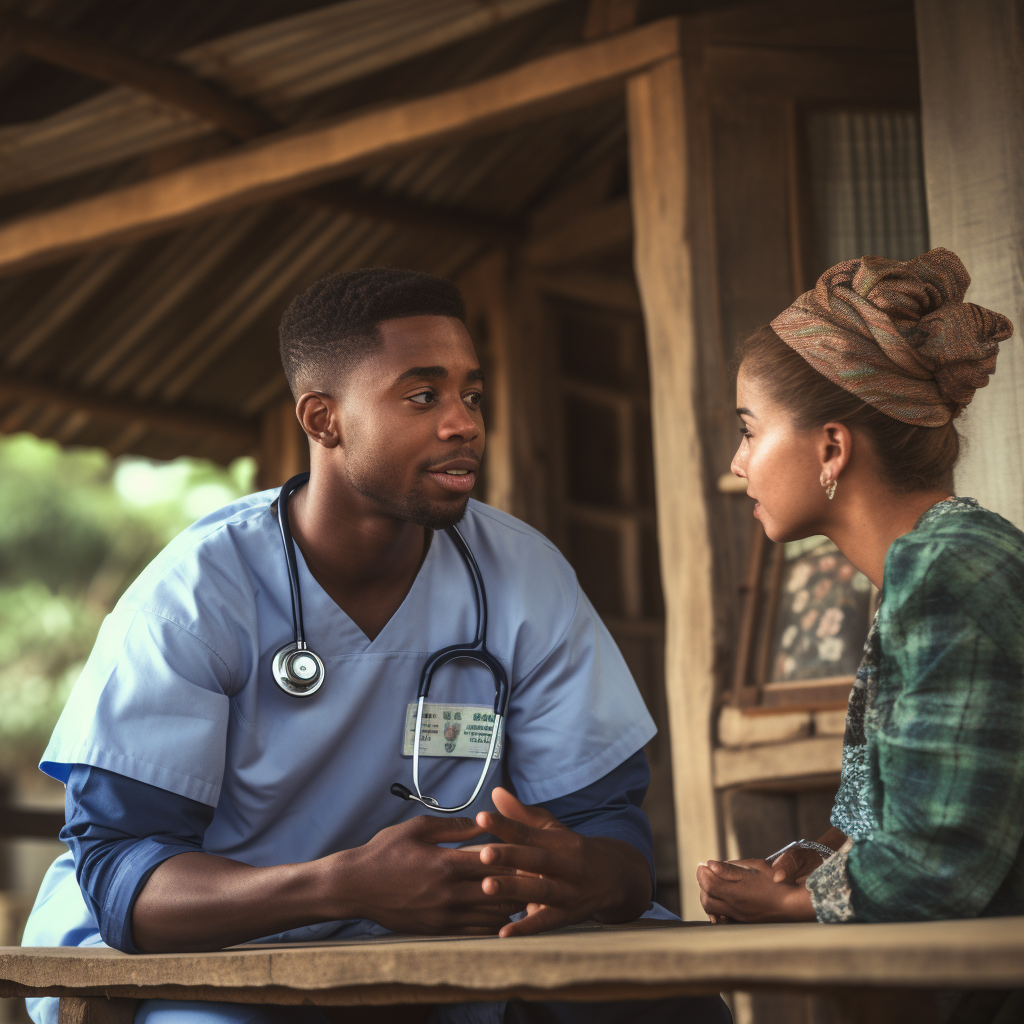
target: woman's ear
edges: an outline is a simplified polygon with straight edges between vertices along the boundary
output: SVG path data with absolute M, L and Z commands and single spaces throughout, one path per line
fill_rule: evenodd
M 821 465 L 821 482 L 824 487 L 836 482 L 848 464 L 852 455 L 853 437 L 847 425 L 841 422 L 828 422 L 821 429 L 820 449 Z
M 303 430 L 312 441 L 328 449 L 339 446 L 341 442 L 340 430 L 338 422 L 338 412 L 334 400 L 327 395 L 319 392 L 306 392 L 298 400 L 296 406 L 296 415 Z

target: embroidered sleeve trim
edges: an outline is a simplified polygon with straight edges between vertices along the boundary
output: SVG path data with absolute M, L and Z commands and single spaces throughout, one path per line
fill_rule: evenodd
M 819 923 L 840 923 L 855 920 L 851 900 L 851 890 L 847 867 L 847 860 L 853 845 L 853 839 L 849 838 L 837 852 L 809 875 L 805 883 L 810 895 Z

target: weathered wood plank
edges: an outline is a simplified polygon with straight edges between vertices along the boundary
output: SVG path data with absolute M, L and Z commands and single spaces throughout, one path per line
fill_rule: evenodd
M 714 751 L 714 785 L 719 788 L 768 780 L 773 780 L 830 774 L 841 770 L 843 736 L 817 736 L 796 740 L 735 749 L 719 748 Z
M 13 994 L 13 985 L 36 993 L 152 997 L 159 991 L 203 991 L 200 998 L 278 1003 L 380 1001 L 374 994 L 401 995 L 405 986 L 418 988 L 417 997 L 450 1000 L 485 997 L 485 993 L 521 988 L 539 996 L 572 989 L 584 998 L 612 987 L 642 996 L 663 987 L 712 989 L 752 986 L 922 986 L 1021 987 L 1024 983 L 1024 917 L 941 922 L 849 925 L 789 924 L 733 928 L 696 924 L 661 927 L 626 926 L 571 930 L 521 938 L 429 938 L 392 936 L 315 946 L 248 946 L 214 953 L 127 955 L 105 948 L 0 948 L 0 994 Z
M 627 96 L 636 275 L 644 312 L 649 357 L 661 572 L 666 608 L 666 685 L 670 721 L 683 917 L 702 918 L 694 872 L 696 863 L 719 854 L 711 766 L 711 713 L 715 690 L 712 562 L 697 400 L 697 346 L 692 244 L 689 221 L 687 132 L 682 61 L 676 57 L 628 80 Z
M 104 997 L 87 997 L 61 996 L 59 1003 L 58 1024 L 133 1024 L 138 1001 L 131 999 L 111 999 Z
M 12 273 L 91 248 L 139 239 L 203 217 L 289 194 L 350 173 L 373 162 L 454 139 L 489 133 L 553 112 L 586 104 L 614 89 L 625 77 L 670 55 L 677 49 L 677 21 L 669 19 L 527 63 L 514 69 L 459 88 L 361 113 L 307 131 L 282 133 L 260 143 L 50 211 L 23 218 L 0 227 L 0 273 Z

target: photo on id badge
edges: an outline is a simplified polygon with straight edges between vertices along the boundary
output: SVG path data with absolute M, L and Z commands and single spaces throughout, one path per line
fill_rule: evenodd
M 419 757 L 441 757 L 486 758 L 495 717 L 493 707 L 488 704 L 469 704 L 425 703 L 421 723 Z M 412 757 L 418 703 L 414 701 L 407 704 L 402 753 L 402 757 Z M 495 745 L 493 759 L 500 759 L 503 729 L 499 726 L 499 732 Z

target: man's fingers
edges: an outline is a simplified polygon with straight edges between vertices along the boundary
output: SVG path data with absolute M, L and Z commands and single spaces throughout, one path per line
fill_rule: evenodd
M 525 904 L 538 903 L 557 906 L 564 903 L 570 897 L 566 886 L 552 879 L 521 875 L 512 876 L 504 875 L 485 878 L 481 884 L 482 891 L 491 898 L 510 900 Z
M 511 922 L 503 926 L 497 935 L 502 938 L 535 934 L 574 923 L 568 914 L 551 907 L 544 907 L 536 912 L 515 922 Z
M 447 863 L 447 868 L 454 879 L 481 880 L 489 875 L 496 874 L 516 874 L 516 868 L 502 864 L 484 864 L 481 859 L 481 851 L 477 851 L 457 849 L 450 850 L 442 849 L 440 853 Z
M 544 842 L 545 834 L 542 830 L 537 829 L 496 812 L 490 812 L 482 811 L 476 815 L 476 821 L 481 833 L 488 833 L 492 834 L 504 842 L 516 845 L 548 845 Z
M 557 823 L 557 819 L 543 808 L 523 804 L 520 800 L 504 787 L 497 787 L 492 790 L 492 796 L 496 809 L 507 818 L 518 821 L 535 828 L 543 828 L 553 823 Z
M 405 824 L 411 834 L 422 841 L 433 843 L 460 842 L 483 834 L 483 830 L 471 818 L 446 818 L 422 813 Z
M 501 867 L 536 875 L 549 874 L 553 872 L 552 856 L 549 851 L 530 846 L 506 844 L 484 846 L 479 855 L 482 865 Z

